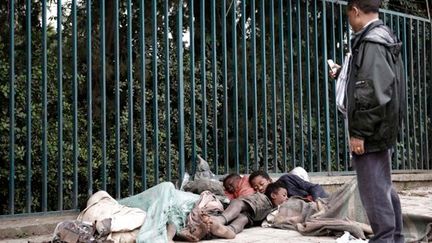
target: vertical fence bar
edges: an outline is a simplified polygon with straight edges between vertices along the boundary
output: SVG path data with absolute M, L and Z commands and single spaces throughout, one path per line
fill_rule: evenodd
M 413 150 L 414 168 L 417 169 L 417 151 L 416 147 L 417 141 L 416 137 L 415 110 L 415 105 L 414 107 L 415 101 L 414 92 L 415 88 L 414 83 L 415 83 L 414 72 L 414 49 L 413 45 L 414 39 L 412 35 L 413 33 L 413 20 L 414 19 L 410 18 L 410 36 L 409 34 L 410 42 L 410 47 L 409 45 L 410 51 L 410 77 L 411 87 L 410 92 L 411 100 L 411 117 L 412 127 L 413 137 L 412 135 L 413 141 Z M 410 165 L 410 169 L 414 169 L 411 167 Z
M 255 0 L 251 0 L 250 4 L 251 10 L 251 50 L 252 54 L 251 61 L 252 62 L 251 67 L 252 68 L 251 73 L 251 78 L 253 86 L 253 123 L 254 145 L 254 169 L 256 172 L 259 168 L 259 156 L 258 152 L 259 148 L 258 141 L 258 119 L 257 88 L 256 56 L 256 21 Z
M 10 165 L 9 178 L 9 206 L 8 204 L 10 214 L 13 215 L 15 212 L 15 5 L 15 1 L 11 0 L 9 4 L 9 15 L 10 40 L 9 57 L 9 79 L 10 84 L 9 97 L 9 161 Z
M 107 178 L 106 173 L 106 166 L 107 162 L 106 151 L 106 53 L 105 55 L 106 50 L 105 29 L 105 0 L 100 0 L 100 58 L 101 74 L 100 72 L 101 78 L 101 143 L 102 149 L 101 147 L 102 159 L 101 169 L 102 179 L 101 177 L 102 183 L 102 189 L 106 191 L 106 182 Z
M 427 60 L 425 60 L 425 73 L 424 78 L 425 78 L 424 82 L 425 82 L 424 94 L 425 100 L 424 99 L 425 112 L 424 116 L 425 122 L 426 140 L 425 138 L 426 144 L 426 170 L 430 170 L 432 165 L 430 160 L 429 162 L 429 158 L 429 129 L 428 127 L 429 123 L 428 119 L 428 115 L 430 104 L 429 102 L 428 104 L 428 95 L 432 90 L 428 92 L 428 88 L 429 88 L 429 90 L 432 85 L 429 81 L 429 86 L 428 84 L 426 74 L 427 69 L 426 64 L 427 66 Z M 430 44 L 429 49 L 429 80 L 432 80 L 431 79 L 432 75 L 432 38 L 430 35 L 429 40 Z M 429 32 L 431 36 L 432 34 L 432 21 L 430 20 Z M 424 50 L 428 50 L 426 48 L 426 44 L 425 42 L 425 46 Z M 427 56 L 426 51 L 425 52 L 425 56 Z M 426 37 L 426 34 L 422 35 Z
M 86 48 L 87 54 L 86 59 L 87 67 L 87 100 L 88 104 L 87 111 L 87 131 L 88 149 L 87 147 L 88 152 L 87 157 L 88 165 L 87 169 L 88 175 L 87 182 L 88 180 L 88 193 L 87 191 L 88 196 L 93 195 L 93 179 L 92 174 L 93 162 L 93 154 L 92 152 L 93 148 L 92 142 L 93 136 L 92 132 L 93 128 L 92 129 L 93 124 L 92 115 L 93 111 L 92 110 L 93 101 L 92 96 L 93 91 L 92 90 L 92 11 L 91 13 L 92 7 L 91 0 L 87 0 L 86 5 L 87 20 L 86 25 L 86 34 L 87 38 L 86 43 L 87 47 Z
M 417 114 L 418 114 L 418 123 L 419 137 L 420 141 L 419 146 L 420 153 L 419 157 L 420 169 L 424 169 L 423 162 L 423 133 L 424 135 L 422 124 L 422 117 L 421 115 L 423 111 L 422 108 L 421 99 L 421 86 L 422 88 L 421 82 L 422 84 L 421 77 L 421 72 L 420 70 L 422 66 L 421 67 L 420 53 L 421 49 L 420 48 L 420 22 L 418 19 L 416 22 L 416 34 L 417 54 L 416 52 L 417 60 L 417 75 L 418 85 L 417 89 L 418 101 L 418 106 L 417 106 L 419 110 Z
M 279 9 L 278 13 L 279 21 L 279 48 L 280 74 L 281 106 L 281 121 L 282 133 L 281 137 L 282 149 L 282 166 L 283 172 L 287 172 L 287 166 L 286 135 L 286 127 L 285 108 L 286 110 L 285 101 L 286 97 L 285 84 L 285 63 L 284 40 L 284 27 L 283 22 L 284 18 L 283 11 L 283 1 L 279 0 Z
M 129 195 L 134 195 L 134 149 L 133 112 L 133 78 L 132 69 L 133 71 L 132 62 L 132 27 L 132 17 L 133 13 L 131 0 L 128 0 L 126 4 L 127 12 L 127 68 L 128 96 L 127 94 L 128 103 L 127 101 L 128 107 L 128 163 L 129 191 L 128 189 Z M 157 140 L 158 134 L 156 131 L 154 136 Z M 157 103 L 157 94 L 154 99 Z M 156 72 L 152 73 L 156 76 Z M 157 157 L 157 153 L 154 155 Z
M 73 164 L 73 208 L 76 209 L 78 208 L 78 148 L 78 103 L 78 94 L 77 71 L 77 9 L 76 0 L 73 0 L 72 3 L 72 60 L 72 72 L 73 108 L 73 160 L 72 158 Z
M 32 38 L 31 33 L 31 1 L 27 0 L 26 3 L 26 128 L 26 167 L 27 171 L 26 176 L 26 212 L 29 213 L 31 212 L 32 198 L 32 189 L 31 185 L 32 173 L 32 155 L 31 157 L 32 151 L 32 110 L 31 106 L 32 100 L 32 96 L 31 92 L 32 88 L 32 59 L 31 50 L 32 52 L 31 43 Z
M 248 98 L 247 89 L 248 84 L 247 80 L 247 66 L 246 53 L 247 49 L 246 42 L 246 2 L 242 0 L 241 5 L 241 13 L 242 41 L 242 69 L 243 91 L 243 105 L 244 125 L 244 129 L 243 127 L 244 132 L 243 137 L 244 141 L 245 155 L 244 159 L 245 167 L 245 173 L 249 174 L 249 152 L 248 143 L 249 139 L 248 126 L 248 107 L 247 96 Z
M 290 82 L 290 87 L 289 91 L 290 95 L 290 121 L 291 139 L 290 143 L 291 149 L 291 161 L 293 169 L 296 165 L 296 142 L 295 136 L 296 138 L 295 121 L 295 109 L 294 92 L 295 94 L 294 87 L 294 77 L 293 54 L 293 39 L 292 30 L 293 26 L 292 21 L 292 2 L 288 0 L 288 21 L 287 25 L 288 33 L 288 49 L 289 65 L 288 70 Z
M 297 68 L 298 90 L 298 99 L 299 121 L 299 137 L 300 153 L 299 162 L 304 169 L 304 139 L 303 122 L 304 124 L 303 117 L 303 86 L 302 63 L 302 33 L 301 28 L 302 30 L 301 15 L 301 1 L 297 0 L 296 13 L 297 21 L 296 19 L 297 25 Z
M 272 118 L 273 151 L 273 164 L 274 168 L 273 169 L 274 173 L 277 173 L 278 168 L 277 147 L 277 132 L 276 115 L 277 111 L 276 104 L 276 100 L 277 96 L 276 91 L 275 62 L 275 53 L 274 20 L 274 0 L 270 1 L 270 30 L 271 48 L 270 52 L 271 62 L 271 91 L 271 96 L 272 104 L 271 102 L 272 110 L 272 115 L 271 120 Z
M 227 44 L 226 33 L 227 35 L 226 24 L 227 13 L 226 10 L 226 0 L 222 0 L 222 15 L 221 13 L 222 19 L 222 67 L 223 89 L 223 130 L 224 136 L 223 134 L 224 140 L 224 162 L 225 174 L 229 172 L 229 139 L 228 128 L 229 130 L 228 123 L 228 94 L 227 71 Z
M 140 36 L 139 40 L 140 50 L 140 85 L 141 93 L 140 97 L 141 109 L 140 114 L 141 112 L 141 176 L 142 188 L 143 190 L 147 189 L 147 143 L 146 120 L 146 64 L 145 57 L 146 59 L 145 38 L 145 25 L 144 18 L 145 20 L 144 11 L 145 6 L 144 4 L 144 0 L 140 0 L 139 18 L 140 20 Z
M 184 117 L 184 85 L 183 68 L 178 68 L 178 77 L 179 83 L 178 87 L 179 91 L 178 90 L 179 108 L 178 106 L 179 112 L 179 122 L 178 126 L 179 142 L 179 180 L 182 181 L 185 171 L 185 139 L 184 132 L 185 128 Z M 183 19 L 182 21 L 183 15 L 183 1 L 181 0 L 178 5 L 177 22 L 177 34 L 178 38 L 177 45 L 177 49 L 178 67 L 183 67 Z
M 170 46 L 169 45 L 169 40 L 168 36 L 169 32 L 169 0 L 164 0 L 164 32 L 165 56 L 164 54 L 165 60 L 165 103 L 166 125 L 165 123 L 166 129 L 166 163 L 168 179 L 166 180 L 171 181 L 172 174 L 171 169 L 172 171 L 171 158 L 171 124 L 170 119 L 171 121 L 170 112 L 170 71 L 169 50 Z M 179 38 L 182 39 L 182 35 L 180 35 Z M 181 65 L 177 67 L 182 67 Z
M 200 5 L 200 33 L 201 37 L 200 42 L 201 73 L 201 81 L 202 115 L 202 154 L 204 160 L 207 160 L 207 96 L 206 92 L 207 88 L 206 73 L 206 55 L 205 51 L 206 51 L 205 18 L 205 0 L 201 0 Z
M 237 58 L 237 32 L 236 25 L 237 27 L 236 19 L 237 21 L 236 7 L 236 3 L 235 6 L 232 6 L 232 16 L 231 14 L 232 20 L 232 57 L 233 61 L 232 65 L 233 71 L 233 90 L 234 96 L 233 100 L 234 114 L 234 124 L 235 144 L 235 172 L 239 174 L 239 135 L 238 112 L 238 81 Z
M 216 42 L 216 13 L 215 0 L 211 0 L 211 27 L 212 49 L 212 69 L 213 91 L 213 140 L 214 154 L 213 158 L 214 162 L 214 173 L 218 174 L 219 169 L 218 156 L 218 127 L 217 118 L 218 120 L 217 111 L 217 91 L 218 85 L 217 64 L 216 47 L 217 49 Z
M 260 15 L 261 37 L 261 59 L 262 73 L 261 75 L 262 83 L 263 117 L 263 135 L 264 139 L 263 141 L 264 167 L 264 171 L 268 171 L 268 150 L 267 141 L 268 137 L 267 132 L 267 102 L 266 79 L 266 55 L 265 22 L 265 0 L 261 0 L 260 9 Z
M 153 85 L 152 89 L 153 93 L 153 139 L 154 159 L 153 163 L 154 175 L 154 183 L 157 184 L 159 183 L 159 135 L 158 112 L 158 53 L 157 30 L 157 0 L 153 0 L 152 3 L 152 46 L 153 50 L 152 57 L 152 63 Z
M 405 127 L 406 149 L 405 154 L 406 152 L 406 161 L 408 162 L 408 166 L 411 170 L 410 151 L 410 142 L 409 119 L 409 115 L 408 110 L 409 112 L 408 95 L 408 72 L 407 41 L 407 33 L 406 35 L 407 29 L 407 24 L 406 17 L 403 17 L 403 44 L 404 42 L 403 49 L 404 68 L 405 72 L 405 96 L 407 104 L 405 108 L 405 117 L 404 121 Z M 402 167 L 402 169 L 406 170 L 406 165 L 404 160 L 403 162 Z
M 344 42 L 343 13 L 342 5 L 339 5 L 338 27 L 339 33 L 339 49 L 340 47 L 339 56 L 339 63 L 343 64 L 344 60 Z M 342 124 L 343 129 L 342 130 L 343 139 L 342 143 L 343 149 L 342 148 L 343 154 L 344 170 L 348 172 L 348 161 L 347 140 L 347 130 L 345 125 L 346 121 L 347 120 L 343 119 Z M 340 169 L 339 167 L 338 170 Z
M 327 52 L 327 31 L 326 33 L 327 26 L 326 19 L 327 21 L 326 12 L 326 3 L 324 0 L 322 3 L 323 10 L 322 8 L 322 17 L 323 21 L 322 23 L 323 35 L 322 40 L 323 48 L 323 59 L 322 61 L 324 69 L 324 73 L 323 77 L 324 87 L 325 92 L 324 95 L 324 99 L 325 121 L 325 128 L 326 154 L 327 172 L 331 172 L 331 165 L 330 142 L 330 127 L 329 106 L 328 77 L 327 72 L 328 74 L 327 57 L 328 59 Z
M 191 93 L 191 129 L 191 141 L 192 151 L 191 172 L 195 174 L 196 162 L 196 129 L 195 106 L 195 44 L 194 37 L 195 39 L 194 16 L 193 17 L 194 10 L 194 0 L 189 0 L 189 11 L 190 15 L 189 19 L 190 41 L 190 71 Z M 223 146 L 227 146 L 226 144 Z
M 318 18 L 316 14 L 314 16 L 314 76 L 315 86 L 316 108 L 316 113 L 317 139 L 316 137 L 317 144 L 316 149 L 317 147 L 317 156 L 316 160 L 318 165 L 317 167 L 317 171 L 321 171 L 321 119 L 321 115 L 320 108 L 321 110 L 320 101 L 320 92 L 319 69 L 319 60 L 318 56 L 319 52 L 318 41 L 319 41 L 318 34 Z M 318 10 L 317 0 L 314 0 L 314 12 L 317 14 Z M 313 172 L 315 168 L 311 168 L 310 171 Z
M 423 61 L 423 102 L 424 110 L 422 120 L 423 118 L 423 126 L 424 132 L 420 133 L 424 136 L 425 139 L 423 140 L 425 144 L 421 143 L 421 147 L 422 145 L 424 149 L 423 156 L 424 156 L 422 161 L 423 165 L 423 169 L 428 169 L 428 157 L 427 159 L 428 150 L 427 143 L 427 137 L 426 135 L 428 131 L 427 130 L 427 122 L 428 124 L 427 117 L 427 102 L 426 104 L 427 94 L 426 92 L 427 88 L 427 59 L 426 38 L 426 26 L 427 22 L 423 20 L 422 31 L 423 40 L 422 42 L 423 58 L 422 63 Z
M 428 97 L 426 94 L 430 94 L 432 91 L 432 85 L 429 80 L 429 84 L 428 86 L 426 83 L 425 90 L 425 107 L 426 113 L 425 111 L 426 121 L 426 154 L 427 168 L 429 171 L 432 167 L 432 160 L 430 160 L 430 152 L 432 152 L 432 151 L 429 151 L 429 131 L 430 131 L 428 127 L 431 122 L 432 121 L 427 121 L 427 120 L 430 115 L 431 114 L 427 114 L 431 105 L 428 101 Z M 430 63 L 429 70 L 429 79 L 430 81 L 432 78 L 432 37 L 430 37 L 429 40 L 430 44 L 429 49 L 429 65 Z M 430 21 L 429 32 L 431 36 L 432 34 L 432 20 L 428 20 Z M 428 93 L 428 89 L 429 87 L 429 91 Z
M 334 154 L 335 154 L 334 159 L 336 166 L 336 171 L 340 171 L 339 147 L 339 124 L 338 111 L 335 98 L 336 96 L 336 84 L 335 80 L 331 80 L 332 84 L 334 102 L 333 105 L 334 120 L 333 122 L 334 132 L 335 150 Z M 336 35 L 334 25 L 335 27 L 335 9 L 334 2 L 331 2 L 331 18 L 330 16 L 332 29 L 331 32 L 331 56 L 333 60 L 336 60 Z M 331 163 L 329 160 L 330 166 L 331 169 Z
M 114 13 L 114 60 L 115 64 L 114 68 L 115 78 L 115 124 L 115 163 L 116 169 L 115 182 L 116 180 L 115 196 L 118 200 L 121 196 L 121 172 L 120 149 L 120 88 L 120 53 L 119 22 L 119 0 L 115 0 Z M 142 31 L 141 36 L 142 38 L 139 40 L 142 40 L 144 36 Z M 140 0 L 140 4 L 143 4 L 144 0 Z M 142 105 L 142 107 L 145 107 L 145 101 Z M 147 188 L 143 184 L 143 189 Z M 139 9 L 143 11 L 143 7 Z M 144 142 L 142 146 L 146 146 Z M 142 56 L 144 52 L 142 49 Z M 142 15 L 139 16 L 142 18 Z M 142 137 L 145 139 L 145 136 Z M 145 167 L 142 168 L 145 170 Z
M 395 168 L 398 169 L 400 169 L 401 160 L 403 160 L 404 154 L 403 155 L 404 148 L 403 141 L 399 138 L 403 138 L 403 127 L 401 127 L 399 135 L 398 143 L 399 143 L 401 148 L 397 148 L 400 146 L 395 146 L 396 162 Z M 400 24 L 399 15 L 396 15 L 395 17 L 396 19 L 394 25 L 395 31 L 394 31 L 396 35 L 399 40 L 401 39 L 400 34 Z M 403 45 L 406 43 L 402 43 Z
M 307 114 L 308 132 L 307 130 L 308 138 L 308 154 L 309 168 L 313 168 L 313 155 L 312 150 L 313 152 L 312 139 L 312 108 L 311 85 L 311 80 L 310 73 L 311 75 L 310 64 L 310 33 L 309 12 L 310 14 L 309 7 L 309 2 L 306 2 L 305 7 L 305 25 L 306 33 L 305 31 L 306 38 L 305 42 L 306 42 L 305 54 L 306 58 L 306 70 L 305 70 L 307 86 L 306 85 L 307 105 Z
M 47 163 L 48 159 L 47 156 L 48 152 L 47 145 L 47 123 L 48 125 L 47 118 L 47 11 L 46 0 L 43 0 L 42 3 L 42 57 L 42 65 L 41 69 L 42 73 L 42 118 L 41 116 L 42 124 L 42 132 L 41 136 L 42 144 L 42 182 L 41 189 L 42 187 L 41 203 L 41 207 L 43 213 L 47 211 L 47 194 L 48 189 L 47 182 Z
M 57 75 L 58 89 L 57 93 L 58 97 L 58 154 L 58 193 L 58 208 L 60 211 L 63 210 L 63 78 L 62 80 L 63 74 L 62 49 L 63 48 L 62 33 L 62 1 L 58 0 L 57 5 L 57 50 L 58 58 L 57 63 Z

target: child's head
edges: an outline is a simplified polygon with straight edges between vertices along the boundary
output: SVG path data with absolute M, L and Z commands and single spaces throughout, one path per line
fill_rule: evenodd
M 226 191 L 230 193 L 232 193 L 236 192 L 237 189 L 241 179 L 241 177 L 239 174 L 233 173 L 231 174 L 230 174 L 223 179 L 223 185 Z
M 274 206 L 278 206 L 288 200 L 287 191 L 283 184 L 279 182 L 275 182 L 275 183 L 269 183 L 266 189 L 265 194 L 272 202 Z
M 265 192 L 267 187 L 272 181 L 270 177 L 266 172 L 262 171 L 256 171 L 252 173 L 251 173 L 249 177 L 249 182 L 252 187 L 255 191 L 263 193 Z

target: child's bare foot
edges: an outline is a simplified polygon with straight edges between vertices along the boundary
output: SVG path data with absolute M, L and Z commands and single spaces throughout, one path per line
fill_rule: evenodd
M 215 236 L 222 238 L 230 239 L 234 239 L 236 235 L 230 228 L 224 225 L 216 220 L 213 220 L 213 218 L 210 218 L 210 232 Z

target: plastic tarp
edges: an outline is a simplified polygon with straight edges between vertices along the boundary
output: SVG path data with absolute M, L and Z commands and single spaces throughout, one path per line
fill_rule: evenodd
M 142 243 L 150 242 L 155 243 L 164 243 L 168 241 L 166 227 L 167 223 L 175 225 L 177 232 L 184 228 L 187 216 L 191 211 L 194 206 L 195 202 L 199 200 L 200 196 L 189 192 L 186 192 L 175 189 L 174 184 L 167 182 L 163 182 L 136 195 L 119 200 L 118 202 L 123 205 L 130 207 L 139 208 L 143 210 L 147 213 L 145 221 L 141 227 L 137 238 L 137 242 Z

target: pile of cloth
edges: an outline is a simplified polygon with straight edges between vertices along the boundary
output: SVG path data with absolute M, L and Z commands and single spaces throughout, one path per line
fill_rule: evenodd
M 307 202 L 300 198 L 290 197 L 288 201 L 278 207 L 279 208 L 268 215 L 262 226 L 267 227 L 295 230 L 304 235 L 316 236 L 325 235 L 333 235 L 337 236 L 347 232 L 357 238 L 364 239 L 373 233 L 368 221 L 365 211 L 361 203 L 356 179 L 354 178 L 337 191 L 333 193 L 327 198 L 320 198 L 314 202 Z M 404 224 L 403 233 L 407 242 L 432 242 L 432 215 L 417 215 L 404 212 L 403 217 Z

